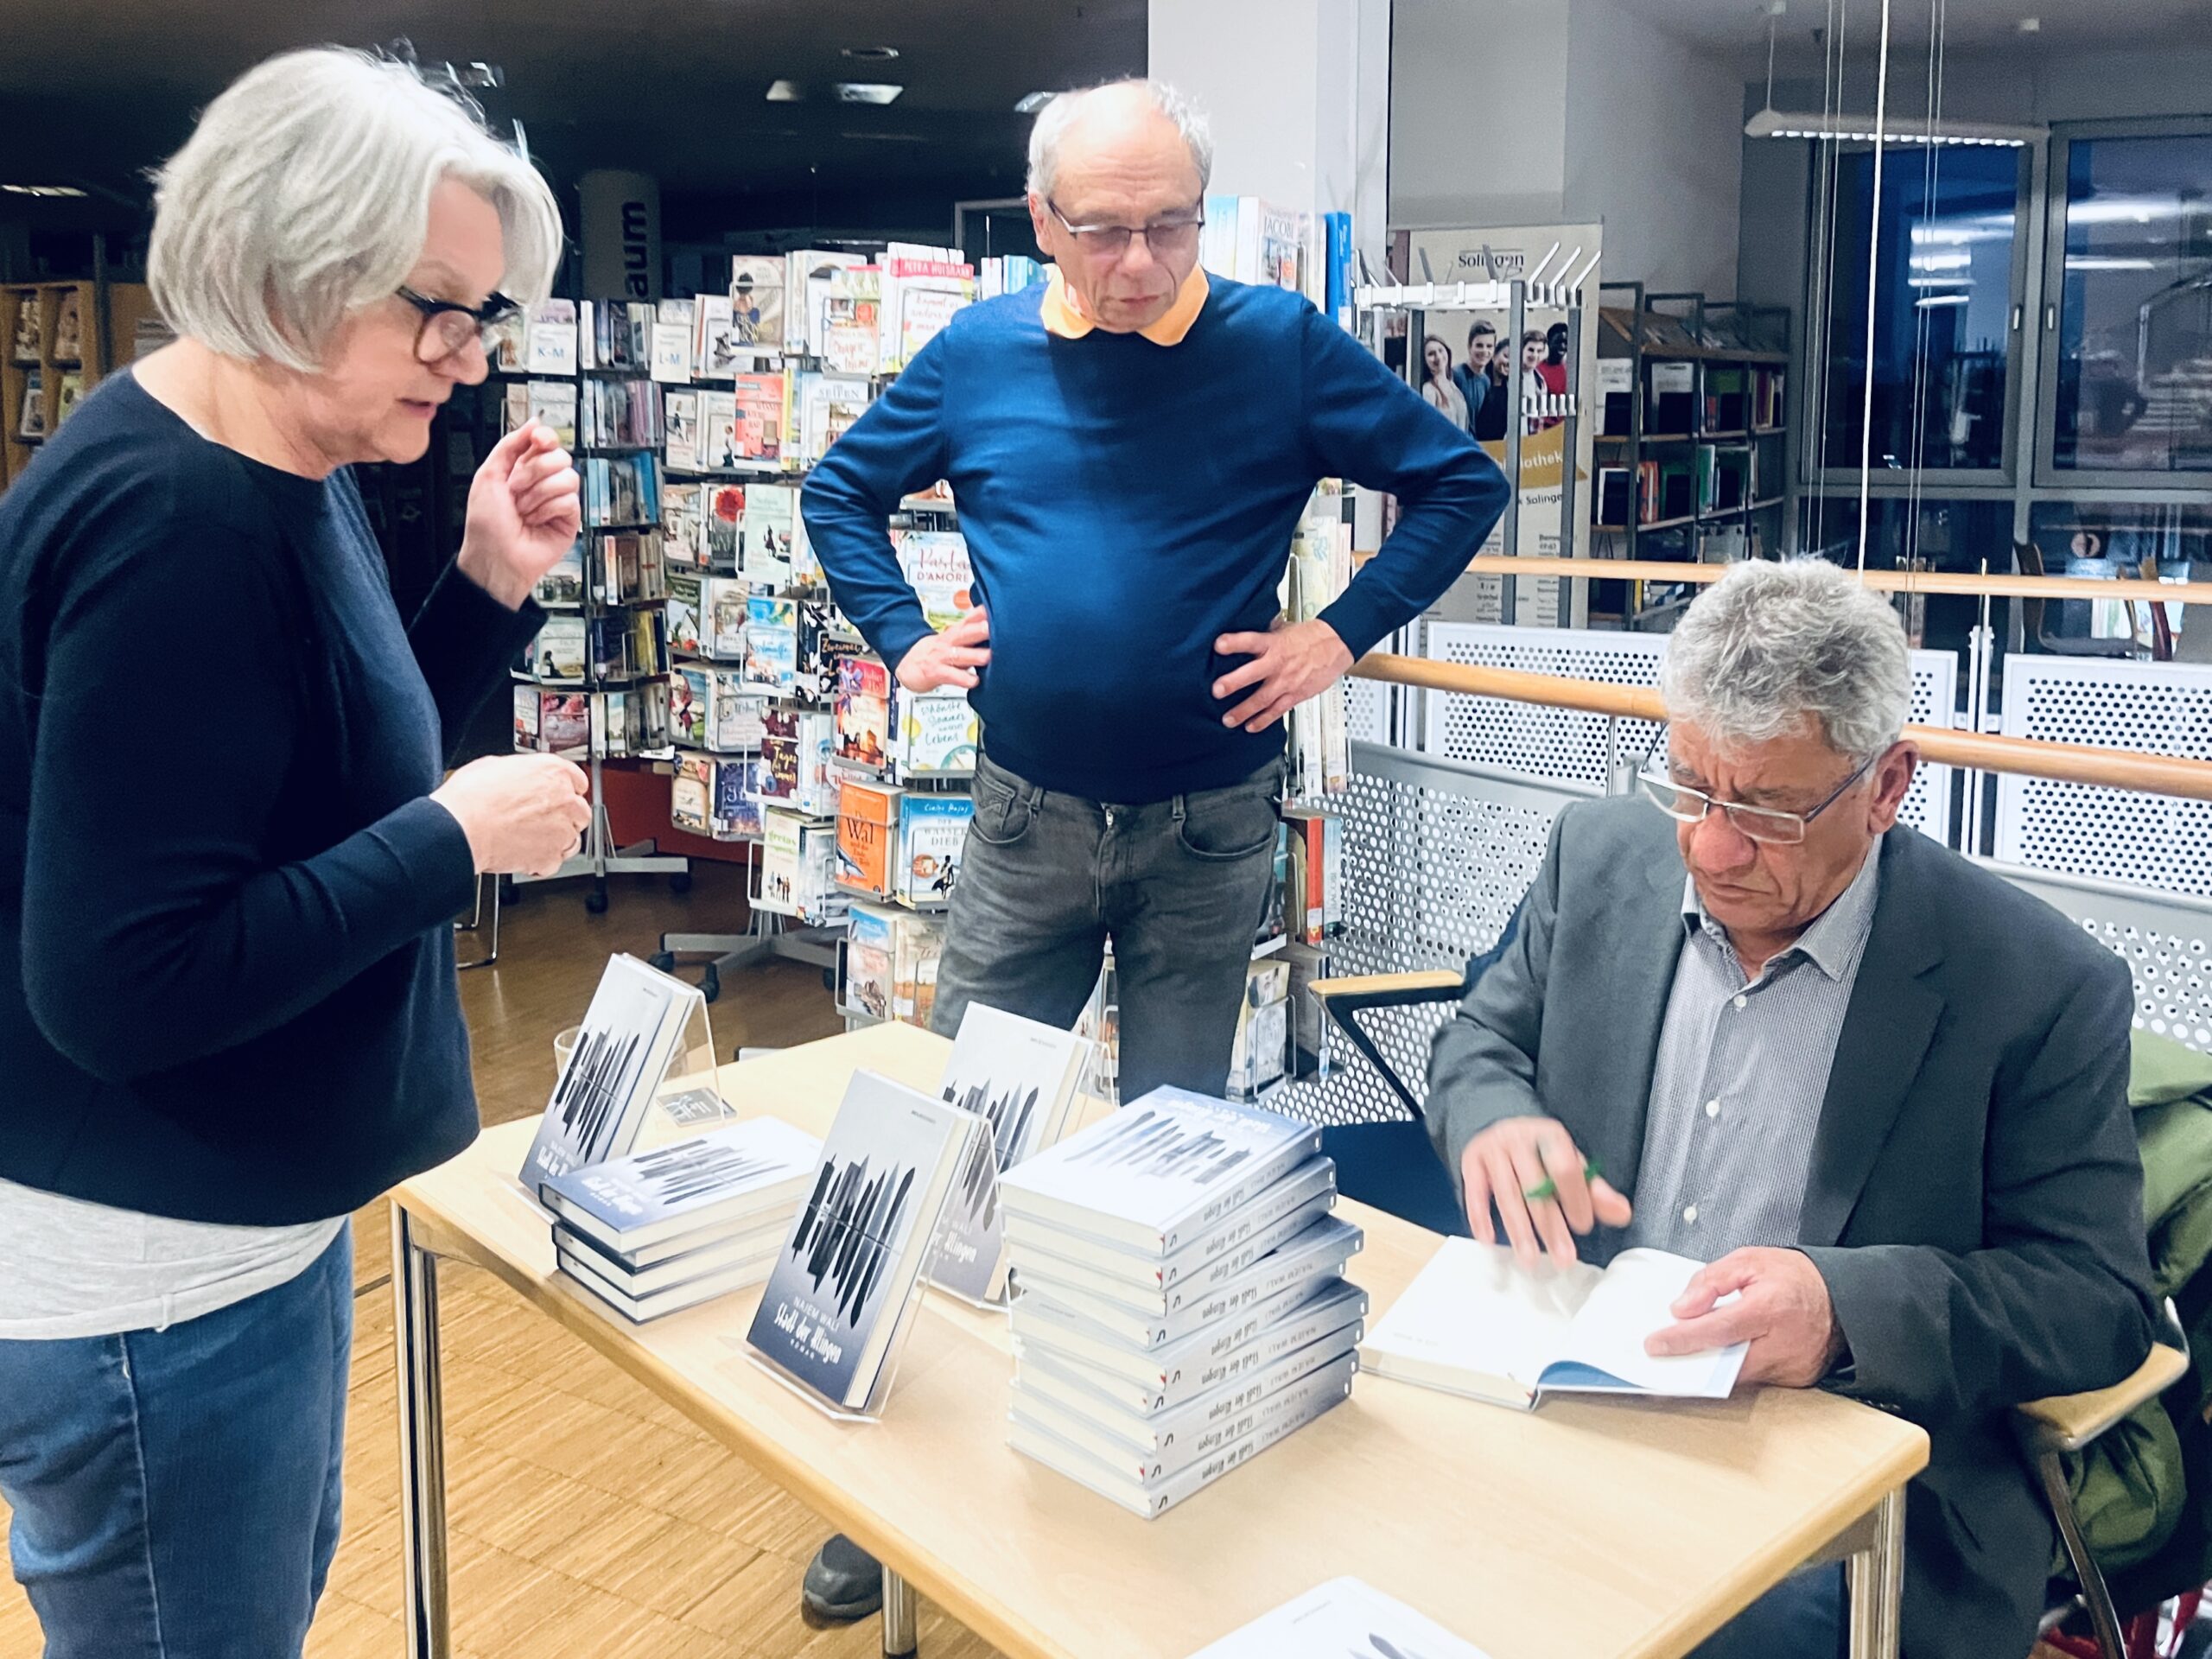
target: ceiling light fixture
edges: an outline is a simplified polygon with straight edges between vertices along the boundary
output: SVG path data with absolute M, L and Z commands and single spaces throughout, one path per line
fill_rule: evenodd
M 2152 270 L 2158 268 L 2157 262 L 2150 258 L 2118 256 L 2068 255 L 2063 263 L 2068 271 L 2136 271 Z
M 39 198 L 64 199 L 85 198 L 89 193 L 77 187 L 63 185 L 37 185 L 17 183 L 0 183 L 0 193 Z
M 839 102 L 849 104 L 887 105 L 895 101 L 904 91 L 903 86 L 886 83 L 837 82 L 832 87 Z
M 1916 303 L 1916 308 L 1931 308 L 1967 305 L 1972 296 L 1961 292 L 1938 295 L 1930 295 L 1919 299 Z
M 1866 116 L 1778 111 L 1768 106 L 1747 120 L 1743 130 L 1747 137 L 1917 144 L 2015 147 L 2043 143 L 2049 136 L 2047 129 L 1948 120 L 1938 123 L 1901 121 L 1878 132 Z
M 1020 99 L 1013 107 L 1016 112 L 1025 114 L 1034 114 L 1058 96 L 1057 92 L 1050 91 L 1034 91 Z
M 766 94 L 766 102 L 803 102 L 805 95 L 804 86 L 790 79 L 778 79 L 772 83 Z
M 882 62 L 894 60 L 900 56 L 899 49 L 888 46 L 867 46 L 863 47 L 848 47 L 842 48 L 841 56 L 857 61 Z

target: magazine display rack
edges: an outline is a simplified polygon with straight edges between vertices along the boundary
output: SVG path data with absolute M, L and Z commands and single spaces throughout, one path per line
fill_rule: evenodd
M 689 877 L 690 860 L 661 853 L 651 841 L 624 847 L 615 838 L 605 804 L 604 766 L 608 760 L 650 760 L 668 756 L 664 579 L 662 559 L 658 462 L 662 417 L 659 393 L 632 341 L 624 303 L 553 301 L 521 320 L 498 346 L 493 367 L 504 395 L 499 418 L 504 431 L 536 418 L 551 425 L 575 454 L 583 480 L 582 536 L 569 556 L 540 582 L 536 596 L 550 616 L 526 662 L 515 669 L 515 747 L 567 755 L 589 771 L 593 815 L 579 852 L 547 876 L 516 876 L 517 883 L 589 877 L 585 907 L 596 915 L 608 906 L 608 875 L 664 874 L 679 881 Z

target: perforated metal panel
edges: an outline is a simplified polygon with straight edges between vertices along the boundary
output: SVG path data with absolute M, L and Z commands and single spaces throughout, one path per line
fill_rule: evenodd
M 1399 690 L 1392 684 L 1352 676 L 1345 680 L 1347 731 L 1350 741 L 1386 744 L 1391 741 L 1390 716 Z
M 1599 792 L 1587 785 L 1529 782 L 1477 766 L 1360 742 L 1353 744 L 1351 789 L 1338 800 L 1344 814 L 1347 933 L 1332 948 L 1336 972 L 1351 975 L 1459 967 L 1495 941 L 1540 866 L 1553 821 L 1564 804 Z M 1989 868 L 2069 915 L 2128 963 L 2137 992 L 2137 1025 L 2212 1052 L 2212 900 L 1991 863 Z M 1331 1045 L 1331 1078 L 1296 1084 L 1269 1098 L 1271 1106 L 1315 1122 L 1340 1123 L 1405 1119 L 1405 1109 L 1363 1056 L 1340 1041 Z M 1382 1053 L 1418 1096 L 1422 1090 L 1430 1039 L 1452 1007 L 1445 1001 L 1363 1016 Z
M 1352 787 L 1333 803 L 1343 813 L 1346 932 L 1331 948 L 1336 973 L 1349 975 L 1461 968 L 1468 957 L 1493 945 L 1541 864 L 1554 817 L 1567 802 L 1600 794 L 1592 786 L 1535 783 L 1363 741 L 1352 744 Z M 1299 1084 L 1270 1098 L 1269 1105 L 1316 1122 L 1353 1122 L 1405 1118 L 1407 1111 L 1365 1058 L 1339 1040 L 1331 1046 L 1332 1074 L 1328 1082 Z M 1416 1083 L 1424 1075 L 1429 1037 L 1451 1011 L 1449 1002 L 1370 1014 L 1363 1021 L 1401 1076 Z
M 2139 1028 L 2171 1038 L 2201 1052 L 2212 1052 L 2212 899 L 2156 893 L 2106 880 L 2060 874 L 1986 861 L 1987 867 L 2062 911 L 2126 962 L 2135 985 L 2137 1003 L 2133 1023 Z
M 1424 746 L 1428 753 L 1549 779 L 1605 785 L 1609 719 L 1603 715 L 1488 698 L 1431 693 Z M 1434 623 L 1427 629 L 1427 655 L 1433 660 L 1575 677 L 1611 684 L 1655 687 L 1669 640 L 1667 635 Z M 1925 651 L 1912 652 L 1912 723 L 1949 728 L 1955 725 L 1958 667 L 1956 652 Z M 1929 765 L 1917 772 L 1900 815 L 1905 823 L 1951 843 L 1951 768 Z M 1656 740 L 1657 728 L 1649 721 L 1622 721 L 1616 738 L 1621 759 L 1633 765 Z
M 1998 780 L 1995 855 L 2004 863 L 2107 880 L 2164 892 L 2212 897 L 2212 804 L 2010 775 Z M 2199 665 L 2014 655 L 2005 659 L 2002 730 L 2005 735 L 2212 760 L 2212 669 Z

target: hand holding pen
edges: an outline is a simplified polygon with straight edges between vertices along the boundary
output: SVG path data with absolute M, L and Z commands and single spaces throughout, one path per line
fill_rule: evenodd
M 1501 1120 L 1469 1141 L 1459 1162 L 1471 1230 L 1479 1242 L 1496 1243 L 1492 1209 L 1517 1257 L 1527 1266 L 1539 1265 L 1547 1252 L 1557 1262 L 1577 1260 L 1575 1239 L 1600 1224 L 1616 1228 L 1628 1225 L 1632 1211 L 1628 1199 L 1607 1182 L 1594 1162 L 1585 1158 L 1564 1125 L 1553 1118 L 1532 1116 Z

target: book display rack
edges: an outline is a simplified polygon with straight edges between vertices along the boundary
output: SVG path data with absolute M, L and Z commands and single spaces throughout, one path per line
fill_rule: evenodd
M 148 334 L 147 350 L 167 336 L 155 321 L 149 293 L 143 284 L 86 279 L 0 285 L 0 488 L 22 474 L 44 441 L 104 375 L 130 361 L 140 350 L 142 333 Z

